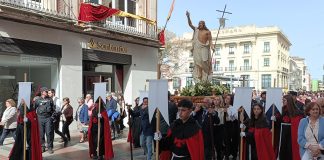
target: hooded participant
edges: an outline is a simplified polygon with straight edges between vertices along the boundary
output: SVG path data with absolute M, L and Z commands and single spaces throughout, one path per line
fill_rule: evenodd
M 88 130 L 89 146 L 89 153 L 90 157 L 94 159 L 109 160 L 113 158 L 114 156 L 112 145 L 111 135 L 109 123 L 109 119 L 106 111 L 104 107 L 104 104 L 101 104 L 101 106 L 100 113 L 98 113 L 99 106 L 96 102 L 95 107 L 92 111 L 92 114 L 90 118 L 89 126 Z M 100 119 L 100 135 L 99 152 L 97 147 L 98 141 L 98 123 Z
M 12 149 L 9 155 L 9 160 L 23 160 L 24 158 L 23 149 L 24 145 L 24 121 L 26 122 L 26 138 L 27 142 L 26 149 L 26 160 L 42 160 L 42 150 L 40 142 L 40 138 L 39 125 L 37 115 L 35 109 L 30 104 L 30 108 L 26 107 L 27 108 L 26 113 L 26 118 L 24 119 L 24 106 L 20 105 L 18 110 L 19 112 L 17 123 L 16 135 L 16 139 Z
M 160 132 L 156 132 L 154 138 L 156 140 L 161 140 L 161 148 L 162 152 L 167 150 L 171 152 L 172 159 L 200 160 L 204 160 L 204 144 L 202 131 L 198 123 L 190 116 L 192 111 L 193 105 L 191 101 L 186 99 L 184 99 L 179 102 L 178 106 L 179 116 L 180 118 L 174 121 L 170 128 L 166 137 L 162 139 L 162 136 Z M 164 159 L 161 158 L 161 160 L 167 160 L 166 158 Z

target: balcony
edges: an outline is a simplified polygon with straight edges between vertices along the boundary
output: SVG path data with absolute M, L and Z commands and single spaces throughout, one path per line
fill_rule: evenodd
M 236 71 L 236 67 L 225 67 L 225 71 Z
M 122 17 L 113 16 L 99 22 L 83 23 L 82 24 L 78 23 L 78 15 L 80 3 L 78 4 L 71 1 L 57 0 L 0 0 L 0 7 L 2 11 L 0 15 L 0 19 L 2 18 L 19 22 L 39 25 L 59 29 L 98 36 L 116 39 L 116 40 L 127 41 L 135 43 L 142 43 L 146 45 L 151 45 L 158 46 L 157 35 L 157 28 L 156 24 L 151 24 L 144 20 Z M 137 39 L 131 38 L 129 36 L 137 37 Z M 155 42 L 150 42 L 152 40 Z
M 74 16 L 72 12 L 72 6 L 66 2 L 62 0 L 50 0 L 45 1 L 41 0 L 0 0 L 0 6 L 18 10 L 20 11 L 39 14 L 40 15 L 53 17 L 60 18 L 68 20 L 72 19 L 77 20 L 77 17 Z
M 213 67 L 213 71 L 215 72 L 219 72 L 223 71 L 223 67 Z
M 241 66 L 240 69 L 240 71 L 251 71 L 252 70 L 252 66 Z

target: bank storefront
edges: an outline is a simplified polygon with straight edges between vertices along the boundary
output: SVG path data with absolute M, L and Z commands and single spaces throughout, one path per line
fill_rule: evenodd
M 112 92 L 110 91 L 119 92 L 123 92 L 124 88 L 123 84 L 124 78 L 124 67 L 132 65 L 132 56 L 127 54 L 128 50 L 127 47 L 121 45 L 117 46 L 109 43 L 105 43 L 97 41 L 91 38 L 87 44 L 87 48 L 82 48 L 83 82 L 83 95 L 88 93 L 93 94 L 94 85 L 92 84 L 95 82 L 107 82 L 107 91 Z

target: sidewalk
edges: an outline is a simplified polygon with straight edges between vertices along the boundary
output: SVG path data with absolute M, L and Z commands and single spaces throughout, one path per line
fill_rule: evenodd
M 79 136 L 77 132 L 78 131 L 71 133 L 71 140 L 66 148 L 63 147 L 63 143 L 58 143 L 59 139 L 56 134 L 56 137 L 54 141 L 54 154 L 49 154 L 46 152 L 43 153 L 43 159 L 46 160 L 90 160 L 88 152 L 88 142 L 80 143 L 79 142 Z M 128 130 L 129 129 L 125 128 L 123 133 L 119 139 L 113 140 L 113 147 L 115 158 L 113 159 L 120 160 L 129 160 L 131 159 L 130 152 L 130 146 L 128 142 L 127 144 L 127 138 Z M 13 138 L 7 138 L 5 141 L 3 146 L 0 146 L 0 159 L 2 160 L 6 160 L 9 154 L 12 147 L 14 141 Z M 134 149 L 133 147 L 133 159 L 136 160 L 145 160 L 146 158 L 143 153 L 143 149 L 142 148 L 138 148 Z

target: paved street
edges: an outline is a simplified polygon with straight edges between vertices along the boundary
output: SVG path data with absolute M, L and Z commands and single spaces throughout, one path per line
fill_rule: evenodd
M 77 133 L 71 133 L 72 138 L 68 146 L 69 147 L 63 148 L 63 143 L 58 143 L 59 139 L 58 137 L 55 138 L 54 145 L 54 154 L 48 154 L 47 152 L 43 153 L 43 156 L 44 160 L 90 160 L 88 153 L 88 144 L 87 142 L 83 143 L 79 143 L 79 138 Z M 115 157 L 114 159 L 119 160 L 130 160 L 130 147 L 126 140 L 128 130 L 125 129 L 124 133 L 120 138 L 113 141 L 113 145 Z M 5 142 L 4 141 L 4 146 L 0 146 L 0 159 L 2 160 L 6 160 L 10 152 L 11 148 L 13 144 L 13 138 L 7 138 Z M 139 148 L 135 149 L 133 149 L 133 154 L 134 160 L 145 160 L 145 156 L 143 154 L 143 149 Z

